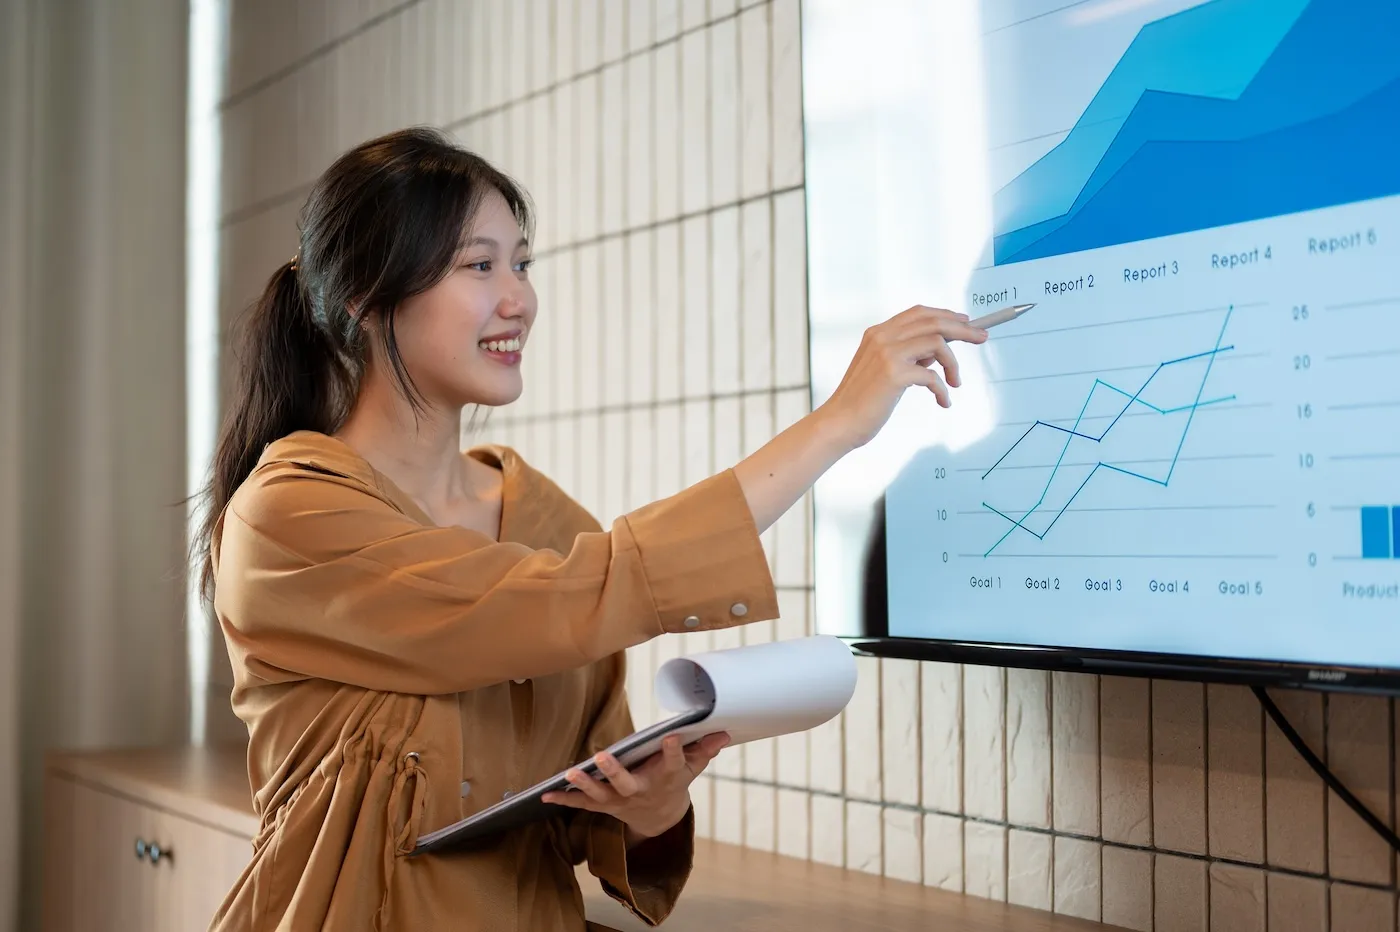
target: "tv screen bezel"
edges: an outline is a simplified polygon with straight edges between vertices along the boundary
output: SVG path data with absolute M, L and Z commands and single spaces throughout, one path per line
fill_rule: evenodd
M 843 622 L 840 631 L 817 626 L 815 604 L 811 612 L 813 632 L 837 637 L 862 654 L 875 657 L 1175 680 L 1400 696 L 1400 667 L 1375 667 L 1248 658 L 1077 647 L 894 636 L 889 631 L 882 492 L 879 513 L 864 567 L 849 567 L 846 571 L 863 577 L 860 614 L 853 625 Z M 803 167 L 802 194 L 806 224 L 804 247 L 805 311 L 807 328 L 808 402 L 812 411 L 821 400 L 816 397 L 814 328 L 820 323 L 813 318 L 811 170 L 809 161 L 805 79 L 809 55 L 805 25 L 807 0 L 798 3 L 799 29 L 804 39 L 799 44 L 799 73 L 805 77 L 802 91 Z M 813 569 L 822 536 L 818 531 L 822 510 L 819 496 L 812 494 L 809 535 Z M 821 599 L 821 580 L 813 570 L 813 599 Z

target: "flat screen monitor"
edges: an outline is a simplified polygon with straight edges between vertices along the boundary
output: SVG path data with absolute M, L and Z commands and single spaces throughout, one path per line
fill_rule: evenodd
M 828 472 L 814 489 L 816 628 L 883 655 L 1249 682 L 1275 682 L 1385 691 L 1400 688 L 1400 53 L 1400 3 L 1389 0 L 888 0 L 804 0 L 801 13 L 812 404 L 827 401 L 867 328 L 916 303 L 979 315 L 1017 304 L 1035 305 L 980 345 L 954 344 L 963 379 L 947 411 L 924 389 L 909 390 L 880 434 Z

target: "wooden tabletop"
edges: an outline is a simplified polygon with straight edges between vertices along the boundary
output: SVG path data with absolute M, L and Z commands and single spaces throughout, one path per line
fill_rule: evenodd
M 804 932 L 927 932 L 1106 932 L 1120 928 L 1015 906 L 701 839 L 697 840 L 695 868 L 676 908 L 660 928 L 672 932 L 775 932 L 780 929 Z M 639 932 L 649 928 L 601 891 L 599 883 L 582 868 L 579 875 L 589 919 L 621 932 Z
M 258 821 L 254 815 L 244 746 L 221 747 L 170 747 L 92 751 L 52 752 L 46 759 L 47 768 L 77 781 L 108 789 L 114 793 L 210 826 L 251 838 L 258 830 Z

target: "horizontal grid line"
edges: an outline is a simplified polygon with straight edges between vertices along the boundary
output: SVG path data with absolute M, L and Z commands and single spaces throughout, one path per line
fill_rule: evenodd
M 1048 836 L 1092 842 L 1123 850 L 1172 856 L 1207 863 L 1248 868 L 1281 875 L 1344 884 L 1392 894 L 1400 892 L 1395 884 L 1388 885 L 1340 878 L 1326 874 L 1268 864 L 1116 841 L 1097 836 L 1014 823 L 1009 821 L 905 803 L 883 801 L 843 794 L 839 792 L 739 776 L 716 774 L 705 774 L 713 780 L 770 789 L 799 792 L 821 797 L 865 804 L 898 811 L 954 818 L 961 821 Z
M 580 249 L 601 245 L 642 233 L 655 232 L 667 226 L 683 224 L 688 221 L 711 216 L 727 210 L 738 209 L 756 203 L 805 190 L 805 183 L 778 188 L 720 203 L 686 213 L 679 214 L 557 245 L 534 254 L 537 260 L 557 258 Z M 306 185 L 292 191 L 286 192 L 227 215 L 220 223 L 221 229 L 246 221 L 309 192 L 312 185 Z
M 511 417 L 497 416 L 492 419 L 492 427 L 510 427 L 604 415 L 650 411 L 654 411 L 663 406 L 682 405 L 689 403 L 737 400 L 796 391 L 807 391 L 811 387 L 806 383 L 794 385 L 785 385 L 738 390 L 731 392 L 718 392 L 699 395 L 687 395 L 669 399 L 649 399 L 641 402 L 604 405 L 587 408 L 529 414 Z
M 708 20 L 702 24 L 683 29 L 668 39 L 653 41 L 650 45 L 624 53 L 621 57 L 606 61 L 561 80 L 556 80 L 548 85 L 455 119 L 443 125 L 444 129 L 455 130 L 477 120 L 488 118 L 549 95 L 570 84 L 593 77 L 601 77 L 603 72 L 612 68 L 626 65 L 643 55 L 653 54 L 670 45 L 678 44 L 684 39 L 731 20 L 737 20 L 748 10 L 771 4 L 772 0 L 764 0 L 751 6 Z
M 665 40 L 656 41 L 646 47 L 626 53 L 621 57 L 598 65 L 501 103 L 492 105 L 441 124 L 442 129 L 454 132 L 473 122 L 494 116 L 547 96 L 571 84 L 593 77 L 597 77 L 610 68 L 625 65 L 646 54 L 654 54 L 669 45 L 678 44 L 686 37 L 730 20 L 736 20 L 746 12 L 770 4 L 772 0 L 765 1 L 681 31 Z M 284 79 L 345 42 L 417 4 L 423 0 L 407 0 L 403 4 L 318 49 L 298 62 L 259 82 L 253 92 L 241 91 L 221 102 L 219 110 L 226 110 L 270 85 Z M 310 191 L 313 183 L 307 182 L 231 211 L 219 220 L 219 227 L 224 228 L 285 203 Z
M 571 241 L 537 253 L 536 258 L 549 258 L 578 249 L 603 244 L 614 239 L 619 239 L 639 233 L 656 231 L 663 227 L 705 217 L 709 217 L 722 212 L 805 190 L 805 183 L 775 188 L 759 194 L 745 196 L 692 211 L 614 231 L 602 233 L 595 236 Z
M 220 100 L 217 109 L 222 113 L 255 96 L 273 85 L 298 73 L 307 66 L 331 53 L 337 48 L 414 7 L 420 5 L 424 0 L 404 0 L 397 5 L 375 16 L 349 31 L 326 42 L 299 58 Z
M 309 194 L 315 183 L 306 183 L 232 211 L 222 217 L 218 224 L 221 231 L 258 216 L 278 207 Z

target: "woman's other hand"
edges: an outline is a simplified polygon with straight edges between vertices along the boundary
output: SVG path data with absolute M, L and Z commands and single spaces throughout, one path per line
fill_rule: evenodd
M 969 326 L 967 315 L 941 309 L 916 306 L 866 330 L 857 351 L 839 385 L 821 408 L 852 449 L 868 443 L 886 422 L 906 388 L 923 385 L 935 395 L 941 407 L 951 407 L 950 388 L 961 384 L 957 361 L 949 342 L 983 343 L 987 338 L 987 331 Z M 942 375 L 931 365 L 936 362 Z
M 626 825 L 628 847 L 668 831 L 683 818 L 690 807 L 689 786 L 730 740 L 727 734 L 719 731 L 683 747 L 676 735 L 665 737 L 661 749 L 630 771 L 609 754 L 601 753 L 594 758 L 607 783 L 576 769 L 567 770 L 566 777 L 579 792 L 558 791 L 545 794 L 542 798 L 546 803 L 612 815 Z

